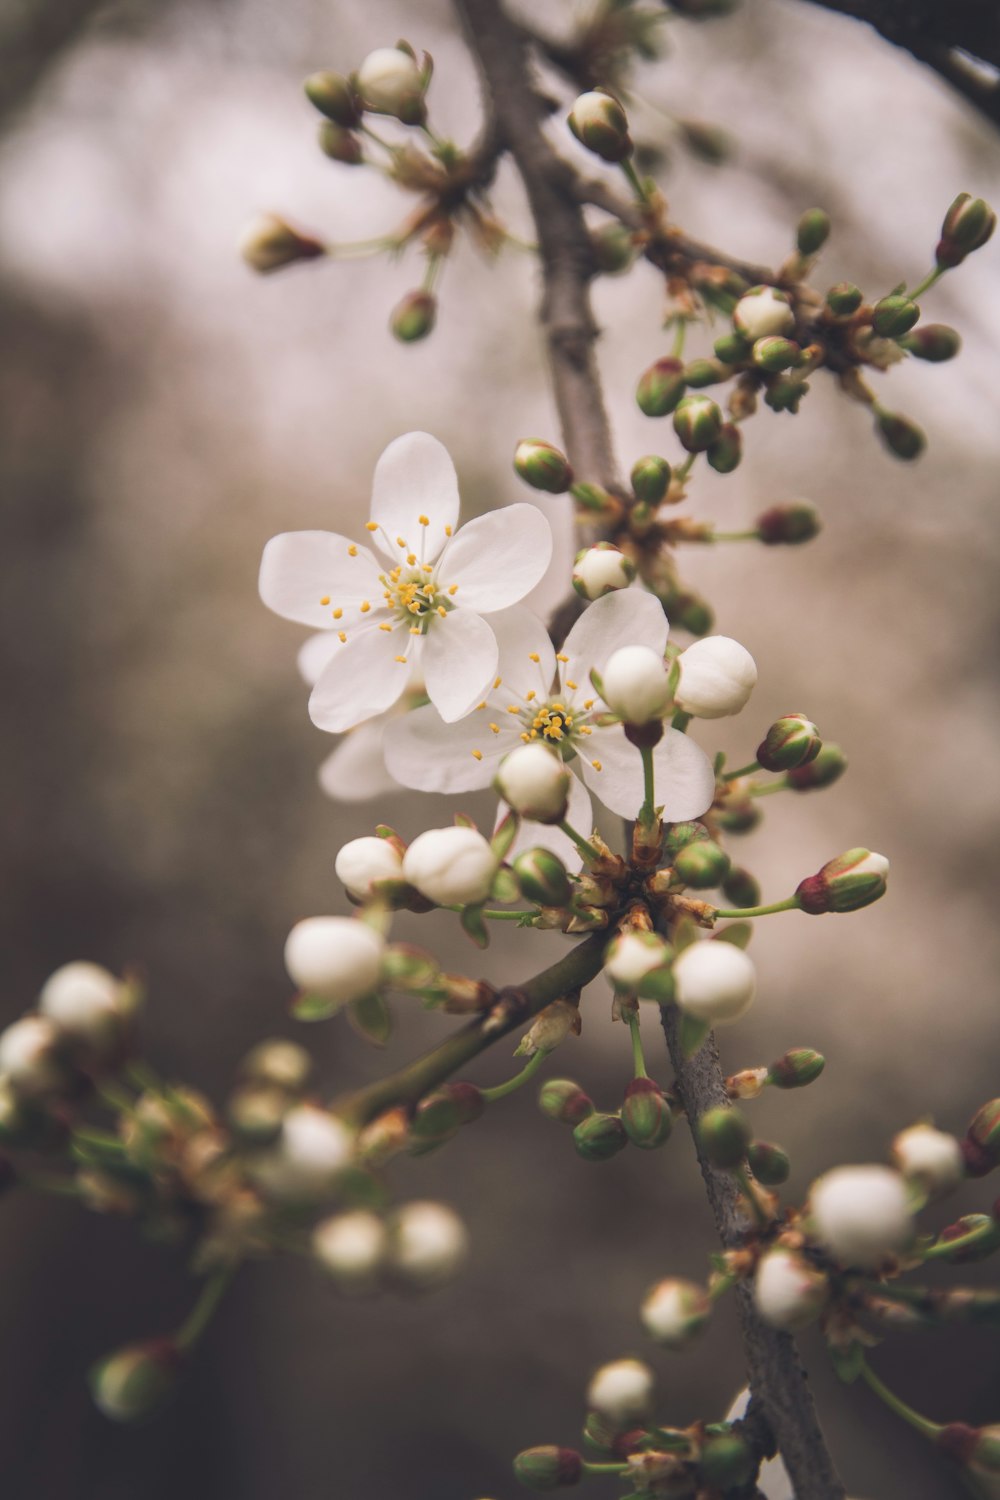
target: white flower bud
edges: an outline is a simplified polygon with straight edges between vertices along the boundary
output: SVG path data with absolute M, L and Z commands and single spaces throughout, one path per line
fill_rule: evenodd
M 755 1303 L 762 1319 L 772 1327 L 787 1331 L 801 1328 L 814 1321 L 822 1311 L 829 1297 L 829 1285 L 826 1277 L 797 1252 L 777 1246 L 765 1253 L 758 1264 L 754 1284 Z
M 737 1021 L 748 1011 L 754 999 L 756 982 L 755 968 L 747 954 L 731 943 L 706 939 L 689 945 L 675 960 L 673 968 L 677 1002 L 688 1014 L 712 1027 Z
M 261 1189 L 271 1198 L 285 1202 L 320 1200 L 331 1191 L 339 1175 L 352 1159 L 355 1138 L 348 1126 L 335 1116 L 316 1106 L 301 1104 L 286 1113 L 276 1145 L 252 1162 L 251 1172 Z
M 455 1213 L 445 1205 L 431 1201 L 415 1201 L 402 1206 L 395 1215 L 390 1228 L 389 1260 L 394 1274 L 407 1285 L 420 1289 L 435 1287 L 449 1280 L 461 1266 L 468 1251 L 468 1236 L 464 1225 Z
M 635 567 L 631 560 L 611 543 L 603 542 L 580 551 L 577 555 L 572 573 L 572 584 L 577 593 L 589 601 L 594 601 L 613 591 L 628 587 L 635 577 Z
M 357 91 L 365 108 L 371 111 L 409 120 L 414 101 L 419 101 L 423 92 L 421 72 L 414 58 L 407 52 L 395 47 L 374 49 L 362 62 L 355 77 Z
M 655 1341 L 669 1348 L 679 1349 L 687 1344 L 701 1331 L 711 1314 L 711 1302 L 705 1288 L 682 1278 L 667 1278 L 655 1285 L 644 1299 L 640 1315 L 645 1331 Z
M 372 836 L 364 836 L 348 842 L 338 852 L 335 862 L 336 875 L 351 895 L 362 901 L 371 896 L 373 884 L 380 880 L 402 880 L 402 857 L 395 844 L 388 839 Z
M 670 955 L 669 945 L 659 936 L 650 932 L 634 930 L 618 934 L 606 950 L 604 960 L 604 972 L 618 990 L 634 991 L 645 976 L 666 963 Z
M 553 1051 L 565 1041 L 570 1034 L 579 1034 L 581 1025 L 578 1005 L 566 999 L 557 999 L 541 1011 L 519 1044 L 514 1055 L 530 1057 L 539 1052 L 547 1054 Z
M 521 746 L 510 753 L 502 761 L 494 783 L 495 788 L 511 808 L 526 818 L 543 823 L 558 823 L 566 816 L 571 775 L 559 755 L 538 742 Z
M 724 636 L 710 636 L 697 641 L 679 656 L 680 678 L 676 693 L 676 704 L 684 711 L 698 717 L 710 719 L 738 714 L 745 705 L 757 681 L 757 668 L 752 655 L 736 641 Z
M 461 825 L 426 831 L 418 836 L 408 848 L 403 861 L 404 878 L 430 900 L 442 905 L 471 904 L 483 901 L 489 894 L 497 869 L 497 860 L 487 840 L 476 830 Z
M 751 343 L 762 337 L 791 334 L 795 327 L 795 317 L 787 295 L 781 291 L 769 286 L 759 286 L 752 289 L 737 301 L 733 314 L 734 325 Z
M 0 1033 L 0 1075 L 4 1076 L 18 1095 L 29 1096 L 45 1093 L 58 1088 L 65 1080 L 65 1072 L 55 1056 L 54 1050 L 58 1040 L 57 1032 L 50 1019 L 35 1015 L 27 1015 L 11 1024 Z
M 385 946 L 383 937 L 359 920 L 336 916 L 320 916 L 301 920 L 290 932 L 284 950 L 285 965 L 290 977 L 305 993 L 317 996 L 337 1004 L 345 1004 L 371 993 L 378 985 Z
M 366 1210 L 358 1210 L 325 1218 L 315 1227 L 312 1238 L 313 1255 L 342 1291 L 359 1292 L 374 1289 L 388 1245 L 388 1235 L 383 1221 L 375 1214 Z
M 95 1043 L 105 1043 L 115 1035 L 120 1023 L 123 985 L 102 966 L 79 960 L 63 966 L 52 974 L 43 986 L 38 1003 L 40 1013 L 66 1034 Z
M 818 1240 L 838 1259 L 847 1265 L 874 1268 L 888 1256 L 904 1249 L 912 1238 L 914 1227 L 906 1184 L 901 1175 L 889 1167 L 873 1164 L 838 1167 L 823 1175 L 812 1185 L 809 1196 L 809 1209 Z
M 891 1151 L 893 1162 L 904 1177 L 917 1182 L 932 1194 L 944 1194 L 956 1186 L 965 1176 L 964 1156 L 957 1138 L 928 1124 L 917 1124 L 898 1134 L 893 1141 Z
M 654 1374 L 647 1364 L 637 1359 L 629 1358 L 614 1361 L 600 1367 L 593 1376 L 588 1387 L 586 1398 L 588 1410 L 597 1412 L 616 1425 L 627 1426 L 634 1421 L 647 1417 L 651 1411 L 654 1389 Z
M 245 228 L 240 237 L 237 248 L 244 261 L 255 271 L 266 274 L 297 262 L 314 259 L 326 253 L 325 245 L 317 239 L 296 229 L 275 213 L 267 213 L 258 216 Z
M 669 670 L 661 655 L 649 647 L 637 645 L 623 647 L 613 653 L 603 669 L 602 695 L 609 708 L 621 717 L 625 723 L 640 725 L 661 717 L 671 701 Z

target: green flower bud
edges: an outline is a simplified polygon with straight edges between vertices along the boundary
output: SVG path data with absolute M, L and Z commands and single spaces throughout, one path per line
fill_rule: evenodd
M 684 142 L 692 154 L 711 165 L 718 165 L 728 160 L 732 153 L 732 138 L 725 130 L 705 122 L 681 119 L 676 122 L 680 128 Z
M 334 122 L 327 120 L 320 123 L 318 134 L 319 145 L 324 154 L 331 159 L 347 165 L 360 165 L 363 159 L 362 144 L 357 136 Z
M 742 1489 L 754 1475 L 758 1462 L 748 1445 L 737 1433 L 730 1431 L 706 1435 L 699 1461 L 699 1468 L 702 1479 L 706 1485 L 723 1493 Z
M 570 492 L 579 507 L 596 515 L 604 515 L 615 514 L 618 503 L 612 495 L 600 486 L 587 482 L 581 482 L 570 485 Z
M 783 1184 L 789 1178 L 791 1167 L 790 1160 L 786 1152 L 774 1142 L 754 1141 L 749 1146 L 747 1152 L 748 1163 L 756 1179 L 765 1186 L 774 1187 Z
M 796 890 L 801 910 L 810 914 L 853 911 L 872 903 L 886 893 L 889 862 L 885 857 L 862 848 L 855 848 L 828 862 L 814 875 L 802 880 Z
M 643 1149 L 655 1149 L 665 1144 L 671 1133 L 673 1122 L 670 1106 L 663 1092 L 653 1080 L 646 1078 L 636 1078 L 627 1086 L 621 1113 L 621 1123 L 632 1144 Z
M 798 364 L 801 354 L 800 346 L 790 339 L 777 335 L 757 339 L 752 348 L 752 361 L 757 368 L 770 373 L 778 373 Z
M 421 69 L 409 44 L 401 42 L 394 47 L 379 48 L 366 56 L 352 80 L 364 109 L 391 116 L 408 125 L 419 125 L 426 120 L 426 109 L 423 96 L 429 81 L 429 60 L 425 57 L 425 67 Z
M 828 215 L 821 209 L 806 210 L 799 220 L 796 233 L 796 242 L 799 253 L 804 256 L 812 256 L 822 248 L 830 234 L 831 222 Z
M 269 1085 L 294 1093 L 301 1091 L 307 1083 L 312 1071 L 312 1060 L 308 1052 L 296 1042 L 280 1039 L 267 1039 L 256 1046 L 246 1055 L 240 1066 L 240 1075 L 250 1082 Z
M 658 504 L 666 495 L 671 479 L 671 467 L 668 461 L 656 455 L 646 455 L 638 460 L 632 468 L 630 479 L 636 499 L 652 505 Z
M 854 314 L 860 307 L 863 301 L 863 294 L 857 286 L 847 282 L 841 282 L 829 289 L 826 299 L 828 307 L 838 316 L 849 316 Z
M 576 1126 L 594 1113 L 594 1103 L 576 1082 L 566 1079 L 551 1079 L 543 1085 L 539 1093 L 539 1105 L 543 1114 L 559 1122 Z
M 277 214 L 266 213 L 256 218 L 246 229 L 239 240 L 239 251 L 245 262 L 258 273 L 267 274 L 298 262 L 310 260 L 327 254 L 325 245 L 315 237 L 299 232 Z
M 410 1124 L 410 1147 L 412 1154 L 421 1155 L 439 1147 L 455 1136 L 463 1123 L 460 1109 L 456 1101 L 442 1088 L 425 1097 L 417 1106 Z
M 596 89 L 578 96 L 568 117 L 569 127 L 580 143 L 607 162 L 618 163 L 632 154 L 633 145 L 629 135 L 627 117 L 619 101 L 606 91 Z
M 160 1338 L 123 1347 L 100 1361 L 91 1369 L 88 1380 L 93 1400 L 102 1414 L 111 1420 L 124 1423 L 139 1422 L 152 1416 L 166 1405 L 175 1392 L 182 1358 L 180 1350 L 172 1339 Z
M 926 445 L 926 436 L 920 428 L 903 415 L 876 409 L 876 430 L 889 450 L 896 456 L 905 461 L 911 461 L 919 457 Z
M 393 311 L 390 320 L 390 330 L 398 340 L 406 343 L 417 342 L 429 335 L 435 325 L 437 309 L 437 303 L 434 295 L 421 289 L 405 294 Z
M 967 1170 L 971 1176 L 982 1176 L 1000 1165 L 1000 1098 L 984 1104 L 977 1112 L 968 1126 L 964 1144 Z
M 668 1348 L 677 1349 L 683 1348 L 702 1332 L 711 1315 L 712 1303 L 704 1288 L 686 1279 L 673 1277 L 657 1283 L 645 1297 L 640 1312 L 641 1321 L 646 1332 L 654 1341 Z
M 724 363 L 730 365 L 737 365 L 742 363 L 749 357 L 752 345 L 742 334 L 734 331 L 721 336 L 714 342 L 713 349 L 716 357 Z
M 847 769 L 847 759 L 840 747 L 825 742 L 814 759 L 786 773 L 786 781 L 789 787 L 800 792 L 815 789 L 823 788 L 833 784 Z
M 742 1111 L 732 1107 L 720 1106 L 705 1112 L 697 1123 L 696 1132 L 706 1158 L 715 1166 L 722 1169 L 729 1169 L 739 1166 L 744 1162 L 753 1134 L 749 1121 Z
M 698 889 L 716 889 L 728 873 L 731 865 L 730 855 L 714 841 L 706 840 L 690 843 L 678 852 L 674 859 L 674 869 L 685 885 Z
M 943 269 L 951 268 L 959 264 L 971 253 L 989 240 L 996 226 L 996 214 L 983 199 L 973 199 L 968 193 L 960 193 L 950 207 L 942 224 L 941 237 L 935 252 L 937 265 Z
M 764 401 L 769 408 L 778 413 L 787 411 L 793 414 L 797 413 L 803 397 L 810 389 L 808 383 L 798 378 L 792 377 L 787 378 L 771 375 L 764 392 Z
M 758 881 L 749 871 L 740 867 L 732 867 L 722 883 L 722 891 L 731 906 L 742 908 L 757 906 L 761 900 L 761 889 Z
M 548 1491 L 576 1484 L 582 1475 L 582 1461 L 579 1454 L 573 1450 L 551 1446 L 534 1447 L 518 1454 L 513 1462 L 514 1473 L 519 1482 L 527 1488 L 539 1491 Z
M 729 796 L 726 801 L 716 812 L 716 821 L 719 828 L 724 832 L 740 834 L 750 832 L 760 824 L 763 815 L 761 809 L 753 799 L 748 796 L 740 797 Z
M 786 1052 L 770 1066 L 767 1076 L 768 1083 L 782 1090 L 794 1089 L 809 1085 L 819 1077 L 825 1066 L 825 1059 L 820 1053 L 808 1048 L 795 1048 Z
M 667 854 L 672 856 L 693 842 L 706 840 L 710 838 L 707 828 L 700 822 L 689 821 L 669 825 L 665 840 L 665 849 Z
M 742 436 L 739 428 L 734 423 L 727 423 L 722 428 L 718 437 L 709 447 L 706 454 L 710 467 L 717 472 L 726 474 L 735 470 L 742 458 Z
M 707 601 L 692 591 L 679 588 L 661 597 L 661 601 L 673 625 L 685 630 L 695 636 L 701 637 L 710 631 L 714 623 L 714 613 Z
M 513 869 L 524 898 L 544 906 L 564 906 L 572 895 L 572 886 L 564 866 L 558 856 L 548 849 L 538 847 L 524 852 L 516 857 L 513 863 Z
M 514 467 L 520 478 L 535 489 L 554 494 L 564 493 L 569 487 L 573 478 L 572 470 L 564 454 L 550 443 L 539 439 L 523 439 L 518 443 L 514 457 Z
M 916 358 L 933 363 L 944 362 L 956 356 L 961 349 L 961 338 L 955 330 L 943 324 L 925 324 L 900 341 L 902 347 Z
M 617 275 L 629 269 L 636 257 L 636 249 L 632 234 L 624 225 L 614 221 L 609 221 L 591 232 L 591 241 L 597 266 L 600 272 L 607 275 Z
M 450 1100 L 456 1112 L 459 1122 L 462 1126 L 472 1123 L 479 1119 L 485 1111 L 485 1102 L 481 1090 L 475 1085 L 466 1081 L 455 1081 L 441 1085 L 439 1092 Z
M 695 453 L 705 451 L 717 440 L 723 427 L 723 416 L 718 404 L 705 396 L 685 396 L 676 407 L 673 418 L 674 429 L 683 447 L 689 452 Z
M 729 372 L 723 369 L 717 361 L 704 358 L 691 361 L 687 364 L 684 371 L 686 385 L 692 389 L 700 389 L 718 383 L 727 377 Z
M 790 504 L 774 506 L 758 516 L 755 524 L 761 540 L 765 545 L 797 545 L 813 539 L 821 529 L 820 518 L 815 508 L 805 502 L 795 502 Z
M 320 71 L 308 76 L 303 85 L 305 94 L 314 107 L 328 119 L 344 129 L 349 129 L 358 124 L 362 116 L 361 107 L 348 79 L 329 71 Z
M 793 769 L 815 760 L 823 745 L 816 725 L 803 714 L 796 713 L 782 717 L 771 726 L 756 752 L 756 759 L 765 770 L 776 772 Z
M 873 329 L 879 336 L 893 339 L 908 333 L 920 319 L 920 307 L 905 295 L 893 294 L 880 300 L 873 309 L 872 322 Z
M 1000 1246 L 1000 1222 L 986 1214 L 970 1214 L 963 1216 L 940 1232 L 934 1246 L 936 1259 L 944 1259 L 953 1264 L 975 1263 L 992 1255 Z M 947 1253 L 942 1253 L 945 1246 L 949 1247 Z M 974 1175 L 971 1168 L 966 1168 Z
M 628 1138 L 621 1121 L 616 1115 L 594 1112 L 578 1124 L 573 1131 L 574 1145 L 579 1155 L 588 1161 L 598 1162 L 608 1160 L 627 1146 Z
M 636 391 L 637 404 L 644 414 L 650 417 L 662 417 L 674 411 L 683 396 L 685 389 L 684 366 L 681 360 L 669 356 L 656 361 L 640 378 Z

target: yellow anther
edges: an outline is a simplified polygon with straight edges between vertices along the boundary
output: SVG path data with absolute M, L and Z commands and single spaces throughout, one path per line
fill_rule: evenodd
M 418 518 L 420 526 L 427 526 L 430 524 L 429 519 L 426 515 L 420 515 Z
M 518 705 L 508 705 L 507 710 L 508 714 L 520 714 L 520 709 Z
M 566 684 L 567 688 L 573 691 L 577 690 L 578 684 L 574 682 L 567 679 Z
M 420 628 L 415 626 L 411 626 L 408 632 L 412 635 L 420 635 Z
M 557 653 L 556 659 L 560 662 L 567 663 L 569 659 L 567 655 L 561 653 Z
M 378 523 L 371 521 L 366 524 L 366 530 L 371 533 L 377 532 L 378 528 Z
M 585 710 L 589 710 L 593 708 L 595 701 L 594 699 L 589 699 L 584 702 L 583 706 Z
M 590 727 L 584 726 L 580 726 L 578 729 L 578 733 L 585 735 L 591 735 L 593 731 Z
M 401 655 L 397 655 L 394 660 L 399 663 L 405 664 L 407 660 L 405 656 Z
M 502 683 L 502 678 L 499 676 L 497 676 L 494 683 L 494 690 L 498 689 Z
M 320 599 L 321 606 L 328 606 L 331 601 L 330 596 L 326 595 Z
M 445 529 L 445 534 L 447 537 L 451 537 L 453 533 L 453 529 L 450 525 L 446 525 L 444 529 Z
M 522 732 L 521 737 L 522 741 L 529 744 L 533 737 L 530 733 L 526 732 Z
M 396 544 L 401 548 L 406 548 L 407 544 L 404 538 L 397 536 L 396 540 Z
M 526 695 L 526 701 L 530 701 L 534 700 L 537 696 L 537 692 L 534 690 L 530 690 Z
M 407 557 L 407 564 L 411 566 L 415 564 L 417 561 L 416 555 L 410 552 Z M 397 576 L 399 571 L 397 568 Z
M 529 654 L 529 658 L 532 662 L 536 664 L 540 662 L 540 654 L 533 652 Z
M 379 626 L 379 629 L 384 632 L 391 632 L 392 628 L 393 628 L 391 624 L 382 622 Z
M 341 643 L 345 643 L 347 639 L 347 636 L 345 631 L 342 630 L 338 632 L 338 637 Z
M 479 703 L 476 707 L 476 711 L 485 710 L 487 706 L 486 702 L 484 701 Z
M 448 589 L 448 595 L 453 596 L 458 592 L 459 585 L 453 583 Z
M 422 570 L 427 574 L 433 573 L 433 564 L 422 564 Z
M 477 761 L 481 761 L 483 757 L 483 753 L 477 749 L 473 749 L 471 753 Z
M 448 612 L 443 605 L 439 605 L 436 611 L 441 618 L 445 618 Z
M 599 772 L 603 769 L 601 762 L 595 760 L 591 762 L 593 769 Z
M 500 730 L 499 725 L 491 722 L 488 727 L 495 734 L 499 734 Z
M 337 606 L 332 612 L 333 618 L 338 620 L 342 618 L 343 614 L 343 609 Z
M 355 558 L 358 554 L 358 550 L 357 545 L 351 544 L 348 549 L 348 555 Z
M 370 611 L 371 606 L 369 601 L 365 600 L 360 604 L 360 610 L 362 613 L 366 613 Z

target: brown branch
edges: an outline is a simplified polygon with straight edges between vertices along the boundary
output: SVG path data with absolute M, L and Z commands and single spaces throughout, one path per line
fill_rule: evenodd
M 29 3 L 0 7 L 0 56 L 4 60 L 0 72 L 0 121 L 26 102 L 48 68 L 67 47 L 77 40 L 102 4 L 104 0 L 29 0 Z

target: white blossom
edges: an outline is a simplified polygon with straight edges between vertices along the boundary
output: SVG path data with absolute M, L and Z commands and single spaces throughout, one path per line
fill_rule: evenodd
M 304 992 L 337 1004 L 346 1004 L 370 993 L 378 986 L 385 946 L 383 937 L 360 920 L 337 916 L 318 916 L 304 919 L 294 926 L 286 941 L 284 956 L 286 968 L 291 978 Z
M 899 1133 L 892 1142 L 892 1157 L 895 1165 L 906 1178 L 916 1181 L 933 1195 L 946 1193 L 960 1182 L 965 1174 L 964 1159 L 960 1143 L 954 1136 L 924 1123 L 915 1125 Z
M 769 286 L 763 285 L 751 289 L 738 300 L 733 315 L 734 326 L 754 343 L 759 338 L 776 335 L 787 335 L 793 332 L 795 327 L 795 317 L 787 296 L 784 292 Z
M 387 1254 L 388 1234 L 383 1220 L 369 1210 L 356 1210 L 326 1218 L 316 1225 L 311 1239 L 314 1257 L 343 1291 L 363 1291 L 372 1289 L 376 1283 L 378 1272 Z
M 398 117 L 401 111 L 405 112 L 407 105 L 422 94 L 422 79 L 420 69 L 412 56 L 400 47 L 378 48 L 366 56 L 355 75 L 357 91 L 366 109 L 376 112 Z
M 596 1411 L 616 1424 L 624 1426 L 648 1416 L 651 1409 L 654 1389 L 654 1374 L 647 1364 L 633 1357 L 610 1362 L 600 1367 L 593 1376 L 588 1387 L 586 1399 L 588 1410 Z
M 819 1316 L 829 1297 L 829 1285 L 826 1277 L 797 1252 L 779 1246 L 767 1251 L 758 1262 L 754 1282 L 754 1299 L 762 1319 L 772 1327 L 788 1331 L 806 1326 Z
M 602 695 L 607 706 L 629 724 L 643 725 L 661 717 L 671 702 L 669 671 L 662 655 L 645 645 L 633 645 L 620 648 L 609 658 L 602 674 Z
M 0 1076 L 5 1077 L 17 1094 L 26 1095 L 41 1094 L 59 1086 L 65 1075 L 56 1058 L 54 1050 L 58 1040 L 57 1030 L 49 1019 L 38 1015 L 28 1015 L 17 1020 L 0 1032 Z
M 479 903 L 489 895 L 498 866 L 498 860 L 484 836 L 474 829 L 462 826 L 429 830 L 419 835 L 407 848 L 403 862 L 403 873 L 406 880 L 430 900 L 442 905 Z
M 888 1256 L 904 1249 L 913 1237 L 914 1225 L 906 1183 L 899 1173 L 886 1166 L 871 1164 L 834 1168 L 812 1184 L 809 1196 L 809 1210 L 818 1240 L 839 1260 L 850 1266 L 874 1268 Z
M 122 1017 L 123 985 L 111 973 L 99 965 L 84 961 L 75 961 L 63 966 L 51 975 L 41 990 L 38 1003 L 39 1012 L 61 1030 L 72 1036 L 98 1043 L 107 1041 L 117 1030 Z
M 277 1142 L 253 1161 L 250 1171 L 261 1188 L 270 1198 L 289 1202 L 321 1199 L 332 1190 L 341 1172 L 349 1165 L 353 1155 L 354 1139 L 352 1132 L 344 1122 L 324 1110 L 310 1104 L 299 1104 L 285 1115 Z
M 676 704 L 686 712 L 701 718 L 711 719 L 738 714 L 745 705 L 757 681 L 757 669 L 753 657 L 736 641 L 724 636 L 710 636 L 695 642 L 679 655 L 680 678 L 676 693 Z
M 604 972 L 617 989 L 627 991 L 635 990 L 645 976 L 665 963 L 670 951 L 665 941 L 654 933 L 634 930 L 620 933 L 613 939 L 604 955 Z
M 545 823 L 557 822 L 565 817 L 570 783 L 570 773 L 556 750 L 536 741 L 516 747 L 502 761 L 494 783 L 497 791 L 514 811 L 529 819 Z
M 635 578 L 635 565 L 620 549 L 609 543 L 600 543 L 578 552 L 572 571 L 572 584 L 581 596 L 590 601 L 595 601 L 610 592 L 628 587 Z
M 694 942 L 684 949 L 674 961 L 673 970 L 678 1005 L 691 1016 L 712 1026 L 734 1022 L 745 1014 L 753 1002 L 756 984 L 755 968 L 747 954 L 731 943 L 712 939 Z
M 404 1205 L 397 1211 L 390 1223 L 389 1263 L 396 1276 L 407 1285 L 420 1289 L 434 1287 L 450 1279 L 464 1262 L 468 1251 L 468 1236 L 464 1225 L 457 1215 L 444 1204 L 431 1201 L 415 1201 Z
M 365 836 L 350 841 L 341 848 L 335 859 L 335 873 L 350 894 L 362 901 L 370 896 L 375 882 L 402 879 L 402 856 L 395 844 L 388 839 L 372 836 Z
M 672 1277 L 657 1283 L 646 1296 L 641 1307 L 641 1319 L 645 1330 L 652 1339 L 668 1348 L 678 1349 L 689 1343 L 701 1330 L 710 1316 L 711 1302 L 705 1289 L 697 1284 L 682 1278 Z

